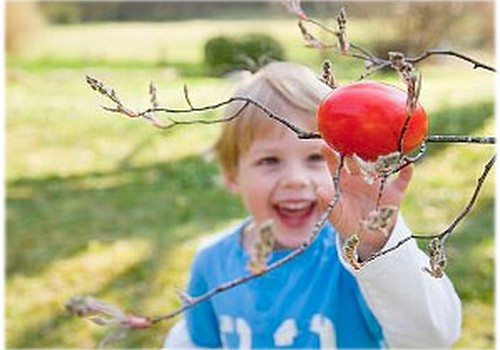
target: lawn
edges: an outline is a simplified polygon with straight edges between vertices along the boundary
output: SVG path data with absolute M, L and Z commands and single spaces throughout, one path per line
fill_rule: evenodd
M 103 101 L 84 84 L 84 75 L 91 74 L 111 83 L 122 99 L 139 108 L 148 105 L 147 87 L 150 81 L 155 81 L 162 101 L 172 106 L 182 106 L 182 84 L 188 84 L 194 104 L 220 101 L 230 95 L 234 81 L 206 77 L 201 63 L 203 42 L 214 35 L 227 32 L 242 33 L 262 28 L 283 42 L 289 59 L 305 63 L 317 69 L 322 56 L 303 47 L 294 21 L 198 21 L 168 23 L 96 24 L 47 27 L 25 54 L 8 58 L 6 85 L 6 152 L 7 229 L 6 269 L 7 346 L 13 348 L 93 348 L 104 335 L 102 328 L 65 314 L 63 304 L 73 295 L 90 294 L 120 305 L 130 311 L 156 316 L 179 305 L 174 289 L 184 286 L 191 258 L 199 240 L 226 227 L 245 215 L 241 204 L 224 190 L 209 152 L 218 130 L 217 126 L 189 126 L 162 133 L 143 122 L 108 114 L 99 108 Z M 490 175 L 473 211 L 459 227 L 448 243 L 449 263 L 448 272 L 464 302 L 464 328 L 456 348 L 492 348 L 494 343 L 494 270 L 494 181 Z M 484 164 L 494 151 L 491 146 L 451 145 L 432 145 L 427 156 L 417 165 L 403 212 L 410 226 L 417 233 L 436 234 L 454 219 L 469 198 Z M 444 59 L 422 67 L 424 82 L 421 100 L 431 117 L 431 133 L 490 135 L 494 133 L 494 75 L 453 59 Z M 172 321 L 151 329 L 132 333 L 114 345 L 121 348 L 157 348 Z M 361 74 L 362 63 L 339 59 L 335 66 L 341 81 L 353 80 Z M 352 23 L 352 35 L 367 43 L 376 35 L 375 30 L 362 30 L 366 24 Z M 492 52 L 475 52 L 480 57 L 491 62 Z M 379 74 L 376 79 L 397 81 L 393 75 Z

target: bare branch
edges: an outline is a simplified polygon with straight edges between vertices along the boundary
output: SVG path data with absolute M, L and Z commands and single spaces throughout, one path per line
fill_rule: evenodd
M 389 55 L 391 63 L 391 67 L 397 71 L 407 88 L 406 113 L 407 115 L 399 135 L 398 146 L 398 150 L 401 155 L 404 153 L 404 138 L 408 130 L 409 126 L 414 110 L 417 105 L 421 87 L 421 75 L 412 64 L 408 62 L 403 54 L 399 52 L 389 52 Z
M 255 233 L 252 242 L 251 247 L 249 247 L 249 252 L 250 260 L 248 264 L 248 269 L 253 273 L 259 273 L 267 268 L 267 262 L 275 246 L 275 240 L 273 232 L 275 227 L 275 222 L 272 220 L 267 220 L 258 227 L 254 227 L 251 231 Z
M 282 1 L 286 7 L 288 11 L 296 15 L 298 19 L 302 20 L 306 20 L 308 17 L 306 13 L 303 10 L 301 6 L 301 1 L 299 0 L 284 0 Z
M 452 56 L 472 63 L 474 67 L 496 72 L 494 68 L 462 54 L 451 51 L 430 50 L 415 58 L 407 58 L 401 53 L 390 52 L 388 60 L 377 57 L 365 49 L 347 40 L 347 17 L 343 7 L 337 18 L 338 30 L 332 29 L 320 22 L 307 16 L 300 6 L 300 0 L 286 0 L 286 5 L 299 19 L 299 27 L 304 38 L 310 47 L 321 49 L 339 47 L 342 54 L 368 62 L 367 71 L 362 78 L 374 73 L 385 67 L 390 66 L 398 72 L 407 87 L 407 118 L 401 130 L 399 142 L 399 152 L 387 156 L 378 164 L 377 172 L 382 178 L 376 210 L 362 222 L 368 229 L 385 232 L 388 220 L 396 210 L 391 207 L 380 207 L 382 192 L 388 176 L 415 162 L 425 153 L 426 142 L 443 143 L 464 143 L 493 144 L 497 142 L 495 137 L 440 135 L 428 135 L 416 156 L 403 155 L 403 142 L 413 110 L 417 103 L 421 85 L 421 77 L 414 65 L 434 55 L 443 55 Z M 314 241 L 339 201 L 341 193 L 340 182 L 340 174 L 344 164 L 344 156 L 341 156 L 338 166 L 333 176 L 334 196 L 309 234 L 307 240 L 285 257 L 270 265 L 266 265 L 271 243 L 269 236 L 271 229 L 267 226 L 261 229 L 263 237 L 249 274 L 220 285 L 202 295 L 194 297 L 178 290 L 183 306 L 166 314 L 152 318 L 130 315 L 111 305 L 89 298 L 78 299 L 68 303 L 68 310 L 75 314 L 89 319 L 99 325 L 116 327 L 117 333 L 112 333 L 103 341 L 102 346 L 115 337 L 120 336 L 125 329 L 147 328 L 158 322 L 171 318 L 216 295 L 267 273 L 278 268 L 304 252 Z M 186 84 L 183 88 L 184 96 L 188 108 L 176 109 L 159 106 L 156 88 L 151 82 L 149 89 L 151 107 L 143 111 L 139 112 L 125 106 L 118 97 L 116 91 L 97 79 L 87 75 L 86 80 L 92 89 L 98 92 L 113 103 L 113 107 L 102 107 L 107 111 L 122 114 L 130 118 L 143 118 L 159 129 L 169 129 L 179 125 L 224 123 L 237 118 L 246 107 L 252 105 L 262 111 L 264 115 L 280 123 L 294 132 L 301 139 L 314 139 L 321 138 L 321 134 L 303 130 L 275 113 L 265 106 L 247 96 L 236 96 L 221 102 L 195 107 L 191 102 Z M 359 261 L 356 252 L 360 237 L 354 235 L 345 242 L 344 253 L 354 268 L 359 268 L 365 264 L 400 247 L 412 239 L 430 239 L 430 268 L 423 269 L 436 277 L 442 277 L 446 262 L 444 243 L 447 238 L 472 209 L 487 176 L 494 164 L 495 155 L 486 165 L 466 206 L 445 231 L 435 235 L 426 236 L 414 235 L 406 237 L 391 247 L 372 255 L 364 262 Z M 180 120 L 172 118 L 169 114 L 199 113 L 224 107 L 232 103 L 242 103 L 241 107 L 231 116 L 217 119 L 202 119 Z M 338 45 L 324 43 L 309 32 L 305 26 L 305 22 L 310 23 L 336 37 Z M 329 62 L 324 63 L 322 80 L 334 89 L 337 85 Z M 167 114 L 167 123 L 163 122 L 156 116 L 160 113 Z
M 323 63 L 321 81 L 322 81 L 327 85 L 333 89 L 337 87 L 338 87 L 338 83 L 332 70 L 332 66 L 330 61 L 326 59 Z
M 192 297 L 183 290 L 179 288 L 176 288 L 175 291 L 178 297 L 182 304 L 190 304 L 194 302 L 193 297 Z
M 363 262 L 363 264 L 366 264 L 376 259 L 393 251 L 399 248 L 409 241 L 413 238 L 412 236 L 408 236 L 398 242 L 394 245 L 386 249 L 371 255 L 368 259 Z
M 140 112 L 133 111 L 123 105 L 117 96 L 116 91 L 97 79 L 87 75 L 87 82 L 91 88 L 109 99 L 117 105 L 115 108 L 107 107 L 103 107 L 106 111 L 122 114 L 130 118 L 136 118 L 141 117 L 148 120 L 156 127 L 162 129 L 169 129 L 179 125 L 204 124 L 213 124 L 226 122 L 238 117 L 242 110 L 251 104 L 258 108 L 268 117 L 277 121 L 291 130 L 296 133 L 298 138 L 303 139 L 317 139 L 322 138 L 320 134 L 316 132 L 305 131 L 273 112 L 268 108 L 249 97 L 241 96 L 236 96 L 221 102 L 197 107 L 191 106 L 186 109 L 175 109 L 164 107 L 159 107 L 157 102 L 156 89 L 151 83 L 150 88 L 151 102 L 153 107 Z M 170 123 L 166 124 L 160 121 L 156 116 L 156 112 L 162 112 L 168 114 L 182 114 L 203 112 L 218 109 L 235 102 L 246 102 L 234 115 L 228 117 L 217 119 L 212 119 L 176 120 L 172 118 L 168 118 Z M 496 144 L 496 137 L 492 136 L 428 135 L 424 142 L 435 143 L 463 143 Z
M 404 82 L 408 89 L 407 114 L 411 114 L 413 109 L 415 106 L 419 96 L 420 88 L 420 84 L 421 75 L 412 64 L 408 61 L 403 53 L 391 51 L 389 54 L 392 69 L 393 68 L 398 72 L 403 82 Z
M 86 75 L 86 81 L 91 88 L 96 91 L 107 97 L 118 105 L 121 105 L 121 102 L 116 94 L 115 90 L 109 87 L 99 80 L 88 75 Z
M 442 278 L 444 275 L 444 271 L 447 264 L 447 260 L 446 255 L 444 244 L 444 239 L 440 238 L 435 238 L 430 241 L 428 247 L 430 268 L 426 267 L 423 267 L 423 271 L 428 273 L 430 275 L 435 278 Z
M 152 325 L 175 316 L 184 312 L 194 306 L 204 301 L 209 299 L 215 295 L 235 287 L 267 273 L 278 268 L 304 252 L 314 241 L 324 225 L 328 220 L 331 213 L 337 204 L 340 198 L 340 175 L 345 159 L 341 157 L 337 168 L 333 177 L 333 181 L 335 192 L 334 196 L 320 218 L 315 224 L 307 240 L 302 243 L 299 247 L 283 258 L 266 267 L 266 268 L 248 275 L 222 284 L 204 294 L 197 297 L 190 296 L 183 293 L 182 298 L 185 303 L 183 306 L 166 314 L 150 318 L 140 318 L 148 321 L 148 328 Z M 80 311 L 81 307 L 77 308 L 74 301 L 70 301 L 69 305 L 74 305 L 67 310 L 78 316 L 84 317 L 89 314 L 84 307 L 85 312 Z M 124 313 L 120 311 L 119 317 L 123 317 Z M 96 300 L 89 297 L 84 300 Z M 99 301 L 99 304 L 109 305 Z
M 114 305 L 88 296 L 83 297 L 73 297 L 65 305 L 67 311 L 74 315 L 86 318 L 98 325 L 103 326 L 111 326 L 119 328 L 130 328 L 135 329 L 144 328 L 148 328 L 153 324 L 150 318 L 127 314 L 118 307 Z
M 340 48 L 342 54 L 347 54 L 349 50 L 349 42 L 348 42 L 346 29 L 347 19 L 346 13 L 344 8 L 342 7 L 338 16 L 337 17 L 337 21 L 338 29 L 337 36 Z
M 435 277 L 441 277 L 446 263 L 444 249 L 444 242 L 454 231 L 456 227 L 466 216 L 472 209 L 483 185 L 494 164 L 496 156 L 494 155 L 486 164 L 481 175 L 478 179 L 472 195 L 465 207 L 462 211 L 446 229 L 440 233 L 435 235 L 418 235 L 414 234 L 403 239 L 398 242 L 393 246 L 374 254 L 363 263 L 363 265 L 372 261 L 397 249 L 412 239 L 429 239 L 434 242 L 430 248 L 431 269 L 425 268 L 423 270 Z M 440 250 L 436 251 L 434 248 L 438 247 L 436 241 L 440 242 Z
M 108 111 L 113 112 L 120 113 L 125 115 L 130 118 L 136 118 L 139 116 L 137 112 L 129 108 L 124 106 L 118 97 L 115 90 L 109 87 L 101 81 L 97 79 L 87 75 L 86 77 L 86 81 L 92 89 L 98 92 L 102 95 L 110 100 L 115 103 L 116 107 L 109 107 L 103 106 L 102 108 Z
M 173 317 L 183 312 L 201 302 L 209 299 L 215 295 L 249 281 L 253 279 L 268 273 L 271 271 L 276 269 L 303 253 L 314 241 L 324 225 L 328 220 L 331 213 L 337 204 L 340 198 L 340 174 L 344 164 L 344 157 L 341 157 L 333 178 L 333 181 L 335 193 L 332 199 L 318 221 L 315 224 L 309 235 L 308 239 L 305 241 L 297 248 L 283 258 L 275 262 L 259 272 L 251 274 L 220 285 L 217 287 L 198 297 L 193 297 L 192 302 L 178 309 L 166 314 L 156 317 L 150 319 L 153 324 Z
M 191 109 L 192 110 L 194 109 L 193 104 L 192 104 L 188 93 L 188 89 L 186 84 L 185 83 L 183 87 L 184 97 L 188 105 Z
M 454 51 L 448 50 L 429 50 L 414 58 L 409 58 L 407 62 L 416 63 L 422 61 L 429 57 L 433 56 L 438 55 L 452 56 L 463 60 L 473 64 L 473 69 L 481 68 L 492 72 L 496 72 L 496 69 L 493 67 L 480 62 L 477 60 L 463 54 Z
M 226 122 L 237 117 L 242 110 L 251 104 L 258 108 L 268 117 L 284 125 L 296 133 L 299 138 L 304 139 L 320 137 L 318 133 L 303 130 L 289 121 L 273 112 L 265 106 L 249 97 L 241 96 L 232 97 L 224 101 L 199 107 L 195 107 L 191 104 L 189 108 L 181 109 L 176 109 L 165 107 L 153 107 L 140 112 L 136 112 L 124 107 L 122 103 L 118 100 L 114 89 L 110 89 L 103 83 L 97 79 L 93 78 L 87 81 L 91 87 L 112 101 L 116 103 L 116 107 L 103 107 L 106 111 L 122 114 L 128 117 L 134 118 L 141 117 L 150 121 L 156 127 L 162 129 L 169 129 L 178 125 L 205 124 L 212 124 Z M 205 119 L 185 120 L 176 120 L 169 117 L 169 124 L 162 123 L 154 117 L 158 111 L 168 114 L 179 114 L 196 113 L 219 109 L 235 102 L 246 102 L 233 116 L 224 118 L 209 120 Z M 189 97 L 187 97 L 188 104 L 190 104 Z
M 151 105 L 153 108 L 157 108 L 159 105 L 157 94 L 157 90 L 155 84 L 154 86 L 153 82 L 150 82 L 149 89 L 150 99 Z
M 344 257 L 354 270 L 358 270 L 362 268 L 363 264 L 360 262 L 359 257 L 357 253 L 357 249 L 360 243 L 360 237 L 356 234 L 352 234 L 345 242 L 343 248 Z
M 342 8 L 337 18 L 337 23 L 339 27 L 338 32 L 321 22 L 315 19 L 310 17 L 301 9 L 302 16 L 299 16 L 300 21 L 304 21 L 315 25 L 322 30 L 336 37 L 339 43 L 341 49 L 341 53 L 348 54 L 348 48 L 356 49 L 359 53 L 350 53 L 351 57 L 363 60 L 370 63 L 370 71 L 364 74 L 362 78 L 366 75 L 370 75 L 391 64 L 390 60 L 386 60 L 375 56 L 367 50 L 359 46 L 352 42 L 347 41 L 346 27 L 347 19 L 344 8 Z M 429 57 L 438 55 L 447 56 L 451 56 L 473 64 L 473 69 L 480 68 L 492 72 L 497 72 L 493 66 L 488 65 L 466 55 L 450 50 L 440 50 L 434 49 L 428 50 L 419 56 L 412 58 L 407 58 L 407 62 L 414 64 L 423 61 Z M 325 44 L 314 38 L 314 44 L 309 45 L 309 47 L 320 49 L 332 48 L 334 46 Z M 298 23 L 304 37 L 305 29 L 303 25 Z
M 389 61 L 385 61 L 381 63 L 377 64 L 373 63 L 373 61 L 371 60 L 365 60 L 365 73 L 364 73 L 360 76 L 358 80 L 363 80 L 383 69 L 391 66 L 390 62 Z M 352 55 L 353 58 L 356 55 Z
M 318 49 L 322 50 L 335 47 L 335 45 L 329 44 L 327 44 L 323 42 L 310 33 L 305 26 L 302 21 L 299 21 L 298 24 L 299 28 L 304 39 L 307 42 L 306 47 Z
M 496 156 L 497 155 L 493 155 L 491 159 L 487 162 L 480 177 L 477 179 L 477 183 L 474 189 L 471 197 L 462 211 L 446 229 L 440 233 L 435 235 L 414 235 L 411 237 L 422 239 L 433 239 L 435 238 L 444 239 L 451 235 L 456 227 L 466 216 L 472 209 L 475 203 L 485 181 L 495 162 Z
M 428 135 L 425 140 L 426 142 L 435 143 L 466 143 L 489 144 L 496 144 L 496 137 L 489 136 L 485 137 L 481 136 L 472 136 L 464 135 L 466 136 L 450 135 Z

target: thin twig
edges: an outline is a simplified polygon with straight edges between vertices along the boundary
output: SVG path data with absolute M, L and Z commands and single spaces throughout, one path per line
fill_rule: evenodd
M 124 106 L 116 96 L 116 92 L 101 81 L 93 77 L 87 76 L 87 82 L 91 87 L 116 104 L 116 107 L 102 107 L 106 110 L 110 112 L 122 114 L 130 118 L 136 118 L 141 117 L 153 122 L 154 126 L 161 129 L 169 129 L 177 125 L 206 124 L 212 124 L 224 122 L 234 118 L 238 113 L 233 117 L 210 120 L 205 119 L 185 120 L 179 121 L 169 117 L 169 124 L 160 123 L 156 120 L 152 120 L 152 116 L 156 115 L 157 112 L 162 112 L 168 114 L 180 114 L 204 112 L 210 110 L 215 110 L 228 105 L 234 102 L 245 102 L 244 109 L 247 105 L 251 104 L 258 108 L 268 117 L 284 125 L 296 133 L 299 138 L 316 138 L 320 137 L 317 133 L 306 131 L 302 129 L 275 113 L 265 106 L 249 97 L 243 96 L 235 96 L 218 103 L 195 107 L 191 103 L 185 87 L 184 90 L 184 95 L 190 108 L 184 108 L 176 109 L 165 107 L 153 107 L 140 112 L 136 112 Z
M 413 238 L 420 239 L 436 239 L 434 238 L 444 239 L 451 235 L 456 227 L 467 215 L 472 209 L 475 203 L 485 181 L 496 160 L 496 155 L 493 155 L 484 167 L 483 171 L 481 175 L 477 180 L 476 188 L 475 186 L 471 197 L 462 211 L 453 221 L 447 228 L 440 233 L 435 235 L 412 235 Z
M 440 55 L 445 56 L 451 56 L 473 64 L 473 69 L 480 68 L 492 72 L 496 72 L 496 68 L 481 62 L 471 57 L 452 50 L 444 50 L 432 49 L 426 51 L 418 56 L 413 58 L 407 58 L 408 63 L 418 63 L 432 56 Z M 374 66 L 379 67 L 374 71 L 378 71 L 382 67 L 390 66 L 390 61 L 377 57 L 369 52 L 369 51 L 354 43 L 349 42 L 349 48 L 356 49 L 360 54 L 350 53 L 350 56 L 356 58 L 371 62 Z M 306 16 L 300 20 L 302 20 L 317 26 L 317 27 L 334 36 L 340 41 L 346 38 L 341 36 L 341 32 L 333 29 L 327 25 L 316 19 Z M 322 43 L 322 48 L 331 47 L 333 46 Z M 338 43 L 341 47 L 345 46 L 340 42 Z M 311 47 L 320 48 L 312 44 Z M 368 74 L 372 74 L 373 72 Z
M 339 36 L 339 32 L 333 29 L 327 25 L 316 19 L 310 17 L 306 17 L 308 18 L 303 20 L 303 21 L 311 23 L 315 25 L 325 31 L 335 36 Z
M 130 111 L 130 109 L 125 107 L 122 102 L 118 99 L 114 89 L 110 88 L 101 81 L 93 77 L 87 76 L 87 81 L 93 90 L 97 91 L 121 107 L 117 108 L 104 107 L 105 110 L 115 113 L 122 114 L 130 118 L 134 118 L 141 117 L 150 120 L 150 116 L 158 112 L 162 112 L 168 114 L 177 114 L 198 113 L 221 108 L 235 102 L 245 102 L 244 108 L 250 104 L 254 105 L 270 118 L 279 122 L 291 130 L 295 132 L 299 139 L 317 139 L 322 138 L 320 134 L 316 132 L 305 131 L 275 113 L 265 106 L 249 97 L 243 96 L 236 96 L 217 103 L 194 107 L 176 109 L 164 107 L 152 107 L 140 112 Z M 448 135 L 428 135 L 425 140 L 426 142 L 441 143 L 466 143 L 493 144 L 497 142 L 495 137 Z M 163 129 L 169 129 L 178 125 L 203 124 L 212 124 L 225 122 L 234 119 L 239 113 L 229 117 L 217 119 L 211 119 L 177 120 L 169 118 L 170 124 L 163 124 L 157 123 L 153 126 Z M 155 105 L 157 100 L 156 92 L 154 92 Z
M 473 207 L 487 176 L 494 164 L 496 156 L 494 155 L 486 164 L 480 177 L 478 178 L 477 183 L 472 195 L 464 209 L 446 229 L 440 233 L 435 235 L 419 235 L 413 234 L 402 239 L 390 247 L 373 254 L 366 260 L 362 264 L 364 265 L 399 248 L 412 239 L 424 239 L 428 240 L 437 239 L 445 240 L 448 236 L 452 234 L 457 225 L 466 217 Z
M 186 102 L 191 109 L 194 109 L 193 105 L 190 99 L 188 89 L 186 84 L 184 84 L 183 89 L 184 97 Z
M 202 302 L 209 299 L 215 295 L 235 287 L 258 277 L 266 274 L 292 260 L 305 251 L 314 241 L 324 225 L 328 220 L 331 213 L 337 204 L 340 198 L 340 194 L 341 190 L 340 185 L 340 174 L 344 164 L 344 157 L 340 157 L 340 160 L 336 170 L 333 176 L 333 181 L 335 193 L 332 199 L 323 213 L 312 229 L 307 240 L 285 257 L 275 262 L 259 272 L 242 277 L 222 284 L 202 295 L 197 297 L 192 297 L 192 302 L 185 305 L 178 309 L 163 315 L 151 318 L 151 323 L 156 323 L 173 317 L 184 312 L 185 311 Z
M 444 55 L 456 57 L 473 64 L 473 69 L 481 68 L 492 72 L 496 72 L 496 69 L 493 67 L 485 64 L 481 62 L 466 55 L 450 50 L 429 50 L 414 58 L 409 58 L 408 61 L 414 63 L 420 62 L 427 58 L 431 56 L 440 55 Z
M 479 136 L 457 135 L 428 135 L 425 140 L 426 142 L 433 143 L 466 143 L 489 144 L 496 144 L 496 137 L 488 136 Z
M 367 259 L 362 264 L 366 264 L 370 262 L 399 248 L 413 238 L 412 236 L 407 236 L 392 246 L 383 250 L 373 254 Z
M 186 85 L 184 85 L 184 97 L 189 108 L 175 109 L 164 107 L 159 108 L 155 85 L 150 85 L 151 108 L 138 112 L 125 106 L 118 97 L 114 89 L 109 88 L 97 79 L 87 76 L 87 81 L 92 88 L 106 97 L 116 105 L 112 107 L 104 107 L 107 111 L 123 114 L 131 118 L 140 117 L 150 121 L 155 127 L 162 129 L 169 129 L 178 125 L 201 124 L 212 124 L 226 122 L 238 117 L 243 110 L 251 104 L 258 108 L 268 117 L 280 123 L 296 133 L 299 139 L 316 139 L 321 138 L 320 133 L 305 131 L 283 118 L 274 113 L 265 106 L 245 96 L 237 96 L 218 103 L 196 107 L 191 102 Z M 171 318 L 204 301 L 215 295 L 270 272 L 285 264 L 304 252 L 314 241 L 339 201 L 341 196 L 340 179 L 340 174 L 344 164 L 344 156 L 342 155 L 333 177 L 335 193 L 332 199 L 311 231 L 306 241 L 286 256 L 261 270 L 220 285 L 204 294 L 197 297 L 181 294 L 184 303 L 182 307 L 163 315 L 152 318 L 137 318 L 124 314 L 118 315 L 126 321 L 119 326 L 125 326 L 132 329 L 149 327 L 153 324 Z M 346 27 L 347 18 L 342 10 L 338 18 L 339 31 L 334 30 L 320 22 L 307 16 L 300 7 L 300 0 L 291 0 L 289 5 L 300 20 L 299 26 L 305 39 L 309 42 L 310 46 L 321 49 L 329 49 L 336 45 L 323 43 L 307 31 L 302 22 L 308 22 L 335 36 L 343 54 L 354 58 L 361 59 L 371 64 L 367 71 L 362 78 L 374 73 L 385 67 L 393 65 L 391 61 L 377 57 L 367 50 L 347 40 Z M 485 166 L 471 197 L 463 210 L 444 231 L 435 235 L 412 235 L 404 238 L 391 247 L 372 255 L 362 264 L 366 263 L 397 249 L 412 239 L 438 239 L 444 241 L 473 208 L 483 184 L 495 161 L 494 155 Z M 194 113 L 217 109 L 228 105 L 234 102 L 245 102 L 233 115 L 224 118 L 208 120 L 204 119 L 184 120 L 178 120 L 168 117 L 168 125 L 156 118 L 156 112 L 162 112 L 168 114 Z M 419 159 L 425 151 L 425 142 L 444 143 L 463 143 L 496 144 L 496 137 L 442 135 L 428 135 L 422 144 L 419 154 L 412 158 L 402 156 L 400 167 L 397 171 Z M 403 58 L 407 63 L 414 64 L 436 55 L 444 55 L 458 58 L 473 64 L 473 69 L 480 68 L 493 72 L 497 72 L 495 68 L 480 62 L 468 56 L 450 50 L 429 50 L 419 56 L 412 58 Z M 405 134 L 411 115 L 411 107 L 400 135 L 399 150 L 402 155 Z M 410 107 L 417 103 L 418 96 L 418 83 L 413 88 L 414 94 L 410 94 Z M 380 205 L 382 193 L 387 176 L 382 181 L 377 202 L 377 209 Z M 114 337 L 112 333 L 102 341 L 103 346 Z M 122 333 L 114 333 L 116 337 Z

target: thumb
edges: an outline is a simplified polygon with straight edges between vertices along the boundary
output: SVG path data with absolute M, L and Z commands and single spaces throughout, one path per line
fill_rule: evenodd
M 329 171 L 332 174 L 336 172 L 339 162 L 339 157 L 335 151 L 327 145 L 323 145 L 321 149 L 322 152 L 326 160 Z
M 403 194 L 406 190 L 412 177 L 413 171 L 413 166 L 409 165 L 400 170 L 397 176 L 393 181 L 393 186 Z

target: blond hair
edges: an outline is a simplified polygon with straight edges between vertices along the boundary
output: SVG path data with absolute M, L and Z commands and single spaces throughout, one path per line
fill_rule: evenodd
M 287 62 L 273 62 L 264 67 L 243 82 L 234 96 L 248 97 L 262 105 L 277 115 L 309 131 L 316 130 L 316 109 L 320 102 L 331 90 L 327 85 L 320 81 L 316 74 L 308 68 L 298 64 Z M 230 105 L 225 111 L 225 117 L 229 118 L 237 113 L 237 117 L 224 124 L 214 148 L 221 170 L 227 174 L 232 174 L 237 169 L 239 157 L 248 150 L 255 138 L 263 137 L 278 126 L 285 128 L 271 119 L 259 108 L 254 105 L 250 104 L 241 110 L 245 102 L 238 102 Z

